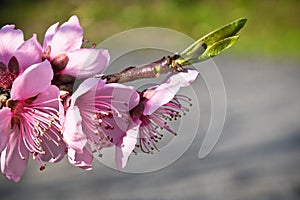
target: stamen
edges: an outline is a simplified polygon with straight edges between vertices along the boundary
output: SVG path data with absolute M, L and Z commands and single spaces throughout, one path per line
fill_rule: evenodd
M 89 40 L 88 39 L 84 39 L 83 38 L 82 43 L 89 43 Z
M 22 101 L 8 101 L 8 105 L 11 107 L 13 114 L 13 126 L 18 126 L 20 133 L 18 139 L 18 151 L 21 158 L 25 159 L 21 151 L 21 142 L 24 144 L 26 149 L 33 154 L 33 159 L 36 160 L 41 170 L 45 169 L 45 165 L 42 161 L 40 157 L 48 153 L 49 153 L 54 160 L 55 158 L 54 153 L 50 147 L 46 140 L 51 141 L 58 146 L 60 146 L 61 137 L 62 137 L 60 132 L 61 128 L 59 121 L 59 116 L 55 115 L 59 112 L 54 108 L 45 106 L 40 102 L 34 104 L 35 98 Z M 55 100 L 58 102 L 58 99 L 53 99 L 44 102 L 48 103 L 55 102 Z
M 145 153 L 151 153 L 155 150 L 159 151 L 159 150 L 156 144 L 163 138 L 163 134 L 158 131 L 158 128 L 163 129 L 175 136 L 178 134 L 172 130 L 168 125 L 166 121 L 176 120 L 189 111 L 186 107 L 181 103 L 190 104 L 191 99 L 185 96 L 181 95 L 176 95 L 171 101 L 165 104 L 159 108 L 153 113 L 151 115 L 141 116 L 140 119 L 142 123 L 139 129 L 140 130 L 139 137 L 139 144 L 135 145 L 138 149 L 139 147 L 141 151 Z
M 23 161 L 24 159 L 25 161 L 25 157 L 22 155 L 20 146 L 21 140 L 21 136 L 22 138 L 21 133 L 18 137 L 18 151 L 19 155 Z

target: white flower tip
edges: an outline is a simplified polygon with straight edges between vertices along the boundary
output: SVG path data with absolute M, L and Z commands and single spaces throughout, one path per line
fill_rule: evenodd
M 80 23 L 78 17 L 75 15 L 73 15 L 73 17 L 72 15 L 66 23 L 70 24 L 75 27 L 80 27 L 81 30 L 81 28 Z
M 77 16 L 76 15 L 72 15 L 69 19 L 68 21 L 71 22 L 78 22 L 79 24 L 79 20 Z
M 0 29 L 2 30 L 5 29 L 9 29 L 13 30 L 15 27 L 15 25 L 13 24 L 8 24 L 4 26 Z

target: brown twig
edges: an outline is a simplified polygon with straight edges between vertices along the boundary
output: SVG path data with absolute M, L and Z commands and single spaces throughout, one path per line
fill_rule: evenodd
M 97 78 L 106 79 L 107 84 L 108 83 L 121 83 L 133 81 L 138 79 L 149 78 L 158 78 L 161 74 L 165 74 L 171 72 L 181 71 L 183 70 L 181 66 L 176 62 L 176 59 L 180 56 L 176 54 L 174 56 L 170 57 L 171 56 L 164 57 L 159 60 L 153 62 L 149 64 L 144 65 L 140 67 L 129 67 L 122 71 L 114 74 L 106 75 L 96 75 L 93 77 Z

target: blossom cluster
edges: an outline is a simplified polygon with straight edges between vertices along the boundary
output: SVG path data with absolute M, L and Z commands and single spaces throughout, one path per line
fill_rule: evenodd
M 1 169 L 3 175 L 10 180 L 18 182 L 24 173 L 30 157 L 34 159 L 41 170 L 45 169 L 45 162 L 55 163 L 67 156 L 71 164 L 87 170 L 92 169 L 92 163 L 95 153 L 102 157 L 101 148 L 115 147 L 116 168 L 121 169 L 125 166 L 130 155 L 137 147 L 141 152 L 150 153 L 158 149 L 156 143 L 163 137 L 159 127 L 172 134 L 176 134 L 167 124 L 166 120 L 178 118 L 188 110 L 185 103 L 189 101 L 187 97 L 176 94 L 180 88 L 187 86 L 196 79 L 198 71 L 189 69 L 169 75 L 161 84 L 148 88 L 143 91 L 137 91 L 133 87 L 115 83 L 106 83 L 106 80 L 91 77 L 104 71 L 109 63 L 109 53 L 106 49 L 83 48 L 83 30 L 76 16 L 72 16 L 69 20 L 61 25 L 57 23 L 49 27 L 45 34 L 43 44 L 39 43 L 35 34 L 28 40 L 24 40 L 23 32 L 12 25 L 7 25 L 1 28 L 0 33 L 0 134 Z M 81 82 L 77 87 L 74 82 Z M 68 91 L 64 88 L 73 88 Z

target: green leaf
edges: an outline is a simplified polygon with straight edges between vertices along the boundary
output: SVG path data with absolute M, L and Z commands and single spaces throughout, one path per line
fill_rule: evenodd
M 239 36 L 240 35 L 234 35 L 236 36 L 229 37 L 221 40 L 215 43 L 214 43 L 205 50 L 205 51 L 199 58 L 200 61 L 208 59 L 213 57 L 219 54 L 230 47 L 238 40 Z
M 202 37 L 195 42 L 187 48 L 180 54 L 180 58 L 177 59 L 178 64 L 185 65 L 202 61 L 208 59 L 217 55 L 224 51 L 226 49 L 230 47 L 236 42 L 238 38 L 237 34 L 241 28 L 245 25 L 247 19 L 243 18 L 240 18 Z

